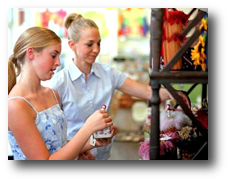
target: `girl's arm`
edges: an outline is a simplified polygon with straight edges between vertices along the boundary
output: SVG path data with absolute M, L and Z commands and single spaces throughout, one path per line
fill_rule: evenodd
M 22 100 L 11 100 L 8 104 L 8 124 L 9 128 L 13 134 L 19 145 L 21 149 L 27 158 L 31 160 L 71 160 L 77 157 L 88 140 L 91 134 L 98 130 L 105 128 L 112 125 L 112 121 L 105 112 L 100 110 L 96 112 L 88 118 L 86 122 L 76 135 L 62 148 L 55 153 L 51 155 L 48 150 L 39 132 L 35 123 L 36 113 L 31 109 L 29 105 Z

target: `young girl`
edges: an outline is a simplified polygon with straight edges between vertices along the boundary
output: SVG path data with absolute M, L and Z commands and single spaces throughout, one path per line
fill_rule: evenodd
M 80 153 L 92 148 L 88 140 L 91 135 L 96 131 L 113 125 L 112 120 L 105 111 L 98 110 L 88 118 L 79 132 L 75 135 L 71 141 L 67 143 L 67 123 L 64 114 L 59 105 L 59 95 L 55 90 L 41 86 L 41 81 L 49 80 L 54 73 L 55 69 L 60 65 L 60 61 L 59 56 L 61 52 L 61 40 L 54 32 L 46 28 L 37 27 L 33 27 L 28 29 L 20 36 L 15 45 L 12 56 L 10 58 L 8 64 L 8 122 L 8 138 L 15 160 L 24 160 L 28 159 L 33 160 L 68 160 L 75 159 Z M 110 141 L 97 140 L 96 147 L 108 145 Z M 21 78 L 15 86 L 16 80 L 16 75 L 21 74 Z M 14 68 L 18 69 L 16 74 Z

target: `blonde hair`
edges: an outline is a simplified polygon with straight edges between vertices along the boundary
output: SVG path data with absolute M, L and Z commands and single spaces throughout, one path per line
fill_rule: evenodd
M 73 40 L 74 42 L 78 42 L 81 36 L 81 32 L 86 28 L 94 28 L 99 29 L 95 22 L 93 20 L 85 18 L 81 15 L 76 13 L 71 13 L 66 17 L 64 25 L 65 25 L 65 27 L 68 31 L 68 38 Z
M 26 51 L 28 47 L 32 47 L 38 52 L 42 51 L 46 47 L 60 43 L 61 43 L 61 39 L 51 30 L 47 28 L 41 27 L 32 27 L 23 32 L 15 44 L 13 51 L 13 55 L 10 56 L 8 63 L 8 95 L 16 83 L 16 78 L 21 72 L 21 65 L 23 61 L 26 54 Z

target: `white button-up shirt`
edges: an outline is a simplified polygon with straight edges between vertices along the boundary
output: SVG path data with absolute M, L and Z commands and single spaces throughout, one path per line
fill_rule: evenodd
M 67 132 L 68 138 L 70 141 L 82 126 L 90 115 L 94 113 L 95 111 L 100 109 L 103 104 L 107 106 L 106 110 L 108 113 L 110 106 L 111 100 L 113 96 L 115 89 L 119 89 L 127 78 L 125 74 L 112 68 L 108 64 L 103 64 L 93 63 L 92 67 L 91 72 L 88 76 L 87 83 L 85 80 L 85 76 L 78 68 L 71 60 L 64 69 L 55 74 L 51 80 L 50 87 L 51 87 L 58 91 L 60 97 L 61 103 L 62 108 L 67 118 Z M 94 149 L 92 152 L 95 156 L 97 160 L 102 160 L 108 159 L 111 146 L 111 145 Z

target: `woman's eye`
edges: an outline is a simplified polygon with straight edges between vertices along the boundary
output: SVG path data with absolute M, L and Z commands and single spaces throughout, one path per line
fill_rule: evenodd
M 56 55 L 52 55 L 52 58 L 55 59 L 56 57 Z
M 88 47 L 91 47 L 93 45 L 91 44 L 87 44 Z

